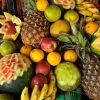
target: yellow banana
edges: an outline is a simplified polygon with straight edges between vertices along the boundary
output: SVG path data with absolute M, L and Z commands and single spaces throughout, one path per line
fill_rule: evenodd
M 22 92 L 21 96 L 21 100 L 29 100 L 29 96 L 28 87 L 25 87 Z
M 93 16 L 88 16 L 90 17 L 86 17 L 85 21 L 86 19 L 86 22 L 90 22 L 95 20 Z
M 79 13 L 85 16 L 92 16 L 92 12 L 91 12 L 87 10 L 80 10 Z
M 40 94 L 39 86 L 37 85 L 35 85 L 33 89 L 32 94 L 30 100 L 37 100 Z
M 76 9 L 79 10 L 85 10 L 87 8 L 85 7 L 80 4 L 78 5 L 76 5 Z
M 93 13 L 99 13 L 99 10 L 95 7 L 90 8 L 92 7 L 90 7 L 86 9 Z
M 83 4 L 83 6 L 87 8 L 91 8 L 95 7 L 95 5 L 91 3 L 87 3 L 89 4 Z
M 86 4 L 92 4 L 90 3 L 92 2 L 86 1 L 82 2 L 81 4 L 85 5 Z
M 54 77 L 52 70 L 49 75 L 49 77 L 50 81 L 48 86 L 49 88 L 47 95 L 48 96 L 50 96 L 51 95 L 53 91 L 53 88 L 55 85 L 56 80 L 55 82 L 55 75 Z
M 50 100 L 55 100 L 56 96 L 57 89 L 56 85 L 53 89 L 53 91 L 51 95 L 51 97 L 52 99 Z
M 50 97 L 48 97 L 43 100 L 52 100 L 52 98 Z
M 100 20 L 100 13 L 94 13 L 93 16 L 95 19 Z
M 43 88 L 42 89 L 38 100 L 44 100 L 47 94 L 48 90 L 48 84 L 44 84 Z

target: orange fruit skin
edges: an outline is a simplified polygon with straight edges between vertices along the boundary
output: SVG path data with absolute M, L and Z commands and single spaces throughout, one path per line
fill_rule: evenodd
M 30 55 L 31 49 L 32 51 L 32 46 L 26 45 L 25 45 L 21 47 L 20 52 L 21 53 L 29 57 Z
M 61 61 L 61 55 L 57 52 L 52 52 L 47 55 L 47 60 L 49 64 L 53 66 L 57 66 Z
M 93 35 L 98 29 L 100 25 L 98 24 L 100 23 L 94 22 L 88 22 L 85 26 L 84 28 L 85 32 L 89 35 Z
M 68 50 L 64 52 L 64 60 L 67 61 L 74 62 L 72 63 L 76 62 L 78 57 L 77 56 L 76 52 L 73 50 Z
M 44 53 L 41 49 L 33 49 L 30 54 L 30 57 L 33 62 L 39 62 L 44 59 L 45 54 Z

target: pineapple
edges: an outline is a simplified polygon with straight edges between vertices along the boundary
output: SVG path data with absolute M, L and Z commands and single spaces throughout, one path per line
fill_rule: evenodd
M 62 50 L 71 49 L 75 49 L 79 57 L 79 61 L 78 64 L 83 67 L 81 67 L 82 71 L 82 85 L 84 90 L 89 97 L 93 100 L 100 100 L 100 56 L 99 56 L 92 54 L 90 47 L 90 45 L 86 38 L 80 33 L 82 32 L 79 32 L 79 33 L 75 35 L 71 35 L 63 34 L 58 37 L 59 42 L 61 43 L 59 48 L 57 49 Z
M 24 4 L 25 8 L 23 9 L 25 9 L 25 13 L 23 25 L 21 33 L 21 37 L 24 44 L 31 45 L 34 47 L 39 47 L 43 37 L 44 37 L 48 36 L 49 32 L 49 23 L 46 19 L 43 12 L 40 12 L 35 9 L 35 3 L 31 0 L 27 1 L 29 0 L 24 0 Z

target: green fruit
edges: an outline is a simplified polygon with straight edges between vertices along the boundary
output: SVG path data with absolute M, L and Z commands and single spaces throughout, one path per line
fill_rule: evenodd
M 96 38 L 91 44 L 91 50 L 95 53 L 99 55 L 100 55 L 100 37 Z
M 14 99 L 11 95 L 3 93 L 4 94 L 0 94 L 0 100 L 14 100 Z
M 68 22 L 72 21 L 73 23 L 77 23 L 79 20 L 79 16 L 77 12 L 73 10 L 70 10 L 66 12 L 64 16 L 64 19 L 70 21 Z
M 61 10 L 58 6 L 54 5 L 50 5 L 45 11 L 44 13 L 47 20 L 51 22 L 53 22 L 57 20 L 61 17 Z
M 9 41 L 4 41 L 0 46 L 0 52 L 2 56 L 4 56 L 12 53 L 15 52 L 16 48 L 15 44 L 13 42 Z
M 73 63 L 69 62 L 65 62 L 61 63 L 57 66 L 55 70 L 55 74 L 57 82 L 58 87 L 63 91 L 71 91 L 75 89 L 79 86 L 81 79 L 81 75 L 78 69 Z

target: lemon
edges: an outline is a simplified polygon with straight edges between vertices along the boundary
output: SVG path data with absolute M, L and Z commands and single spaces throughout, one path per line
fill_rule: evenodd
M 52 52 L 47 55 L 47 60 L 49 64 L 53 66 L 57 66 L 61 61 L 61 55 L 57 52 Z
M 44 59 L 44 52 L 40 49 L 33 49 L 30 54 L 30 57 L 33 62 L 38 62 Z
M 38 10 L 39 11 L 45 11 L 49 5 L 49 4 L 48 0 L 38 0 L 36 3 L 36 7 Z
M 78 58 L 76 52 L 73 50 L 67 50 L 66 52 L 65 50 L 64 56 L 64 60 L 67 61 L 74 62 L 72 63 L 76 62 L 77 58 Z

